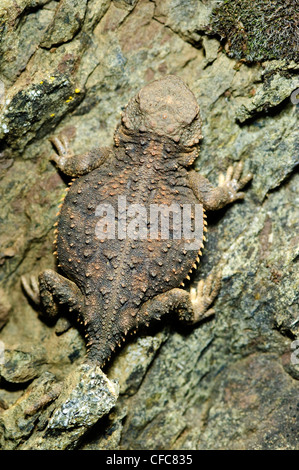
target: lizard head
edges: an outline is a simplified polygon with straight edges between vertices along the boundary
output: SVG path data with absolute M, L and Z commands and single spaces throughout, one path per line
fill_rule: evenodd
M 201 132 L 201 123 L 198 104 L 194 95 L 180 78 L 172 75 L 168 75 L 158 80 L 154 81 L 143 87 L 137 95 L 130 100 L 122 115 L 122 124 L 125 129 L 134 133 L 139 133 L 148 132 L 161 137 L 165 137 L 185 147 L 192 147 L 198 144 L 202 137 Z

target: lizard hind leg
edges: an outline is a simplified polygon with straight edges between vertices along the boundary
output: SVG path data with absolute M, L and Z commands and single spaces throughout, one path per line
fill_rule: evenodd
M 158 295 L 152 299 L 147 301 L 142 307 L 139 314 L 139 322 L 147 325 L 153 319 L 158 319 L 163 315 L 173 311 L 177 314 L 179 320 L 190 325 L 194 325 L 200 321 L 213 315 L 215 312 L 211 306 L 219 293 L 221 285 L 221 273 L 212 272 L 206 280 L 199 281 L 196 289 L 191 289 L 190 293 L 182 289 L 178 288 L 173 289 Z
M 153 319 L 160 319 L 161 316 L 171 311 L 177 312 L 178 319 L 190 325 L 194 325 L 200 321 L 209 317 L 215 313 L 211 307 L 220 290 L 221 284 L 221 273 L 212 272 L 206 280 L 200 280 L 196 288 L 191 288 L 190 293 L 180 288 L 175 288 L 158 295 L 154 298 L 146 302 L 142 307 L 139 314 L 139 322 L 147 325 Z
M 209 317 L 214 314 L 214 310 L 211 306 L 219 292 L 221 284 L 221 273 L 217 273 L 212 272 L 206 280 L 199 281 L 196 289 L 191 289 L 190 293 L 180 288 L 175 288 L 158 295 L 154 298 L 146 302 L 142 307 L 139 314 L 139 322 L 147 325 L 153 319 L 160 319 L 161 316 L 173 310 L 178 316 L 179 320 L 191 325 L 195 324 L 204 319 Z
M 174 288 L 166 292 L 157 295 L 143 304 L 137 314 L 133 322 L 133 317 L 123 317 L 119 325 L 119 340 L 116 340 L 116 334 L 112 335 L 101 326 L 99 328 L 99 320 L 92 319 L 92 314 L 86 323 L 87 353 L 88 360 L 92 362 L 99 362 L 102 368 L 110 358 L 117 345 L 120 346 L 120 341 L 125 338 L 128 332 L 136 333 L 137 328 L 144 326 L 149 326 L 152 321 L 161 319 L 161 317 L 171 312 L 177 313 L 179 319 L 190 325 L 192 325 L 212 315 L 214 310 L 210 308 L 220 289 L 220 283 L 221 275 L 212 273 L 205 281 L 200 281 L 196 290 L 189 292 L 180 288 Z
M 67 306 L 70 312 L 74 311 L 81 316 L 83 312 L 84 298 L 78 287 L 71 281 L 57 273 L 49 269 L 39 275 L 40 296 L 41 304 L 48 318 L 52 318 L 57 315 L 58 305 L 63 305 Z
M 22 278 L 22 284 L 26 293 L 42 311 L 43 317 L 48 320 L 54 320 L 58 315 L 59 309 L 59 305 L 63 305 L 67 306 L 69 311 L 76 311 L 80 317 L 83 312 L 84 298 L 80 290 L 74 283 L 52 270 L 48 269 L 41 273 L 39 276 L 39 283 L 32 277 L 29 283 L 24 276 Z

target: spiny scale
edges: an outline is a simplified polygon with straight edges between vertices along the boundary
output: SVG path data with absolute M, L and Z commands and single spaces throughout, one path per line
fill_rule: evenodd
M 142 206 L 149 222 L 151 208 L 176 204 L 182 207 L 191 206 L 194 220 L 195 207 L 199 202 L 189 183 L 188 167 L 197 156 L 198 143 L 201 138 L 201 124 L 198 105 L 194 96 L 178 77 L 168 77 L 151 90 L 146 88 L 140 99 L 162 101 L 167 108 L 162 117 L 154 109 L 144 121 L 154 128 L 147 129 L 145 123 L 135 124 L 143 118 L 139 108 L 139 100 L 130 102 L 123 115 L 123 123 L 137 127 L 128 131 L 122 123 L 115 135 L 116 146 L 110 151 L 109 158 L 96 167 L 91 165 L 99 156 L 93 154 L 90 170 L 78 178 L 73 178 L 66 189 L 54 231 L 56 237 L 54 251 L 64 275 L 76 285 L 84 300 L 84 320 L 88 350 L 104 363 L 127 334 L 135 334 L 138 326 L 150 324 L 152 319 L 160 319 L 164 312 L 151 307 L 151 302 L 190 279 L 190 274 L 197 266 L 202 250 L 186 249 L 188 240 L 174 238 L 175 228 L 173 220 L 170 221 L 170 235 L 164 239 L 159 231 L 157 238 L 119 237 L 117 233 L 110 238 L 100 235 L 100 218 L 96 209 L 107 203 L 115 215 L 119 215 L 119 199 L 126 200 L 127 207 Z M 69 167 L 68 175 L 76 175 L 76 169 Z M 177 101 L 180 111 L 180 119 L 177 114 Z M 204 235 L 200 244 L 201 249 L 205 240 Z M 129 215 L 129 223 L 135 220 Z M 203 225 L 206 231 L 205 219 Z

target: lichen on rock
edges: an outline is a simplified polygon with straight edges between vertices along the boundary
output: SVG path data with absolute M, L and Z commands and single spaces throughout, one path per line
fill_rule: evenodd
M 296 350 L 299 332 L 298 309 L 298 176 L 296 172 L 299 151 L 298 104 L 291 97 L 298 87 L 298 46 L 293 28 L 296 20 L 293 1 L 219 1 L 147 0 L 91 0 L 87 2 L 35 0 L 3 0 L 0 7 L 0 178 L 0 340 L 4 346 L 0 395 L 0 444 L 3 449 L 37 448 L 150 449 L 298 449 L 297 408 L 299 369 Z M 36 308 L 25 296 L 20 281 L 22 275 L 37 275 L 46 268 L 57 269 L 53 255 L 53 229 L 59 204 L 68 183 L 49 162 L 52 148 L 48 138 L 54 135 L 67 136 L 75 153 L 111 144 L 114 130 L 125 104 L 144 84 L 168 74 L 178 75 L 187 83 L 199 102 L 203 124 L 203 141 L 195 167 L 217 185 L 218 175 L 240 159 L 255 174 L 244 201 L 227 208 L 216 215 L 208 214 L 208 235 L 200 265 L 190 283 L 206 276 L 214 266 L 223 265 L 222 289 L 215 305 L 215 317 L 197 328 L 183 330 L 170 318 L 130 342 L 104 371 L 84 369 L 85 345 L 71 318 L 61 326 L 43 323 Z M 119 389 L 112 380 L 119 380 Z
M 299 55 L 298 28 L 298 5 L 296 0 L 257 0 L 253 2 L 250 0 L 226 0 L 214 9 L 212 13 L 212 20 L 209 26 L 208 30 L 219 35 L 221 39 L 225 39 L 225 47 L 229 55 L 238 59 L 244 59 L 249 62 L 262 61 L 272 59 L 284 59 L 298 61 Z

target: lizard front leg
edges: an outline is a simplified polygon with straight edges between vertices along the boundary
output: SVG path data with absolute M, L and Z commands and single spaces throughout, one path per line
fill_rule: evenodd
M 50 160 L 54 161 L 60 170 L 68 176 L 76 177 L 87 173 L 102 165 L 107 158 L 112 154 L 112 150 L 108 147 L 98 148 L 81 155 L 75 155 L 69 150 L 68 139 L 63 135 L 61 138 L 55 137 L 51 137 L 50 141 L 51 141 L 57 152 L 50 157 Z
M 203 205 L 206 210 L 216 210 L 220 209 L 228 204 L 240 199 L 244 199 L 244 192 L 241 191 L 252 178 L 252 174 L 248 173 L 242 177 L 243 167 L 243 162 L 239 162 L 235 167 L 231 166 L 227 170 L 226 176 L 220 175 L 219 180 L 219 186 L 215 187 L 204 177 L 194 170 L 190 171 L 189 176 L 189 184 L 197 198 Z

